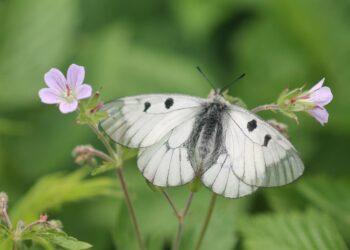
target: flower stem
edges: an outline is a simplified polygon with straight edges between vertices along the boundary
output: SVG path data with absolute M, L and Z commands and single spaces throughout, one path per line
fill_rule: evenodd
M 9 229 L 11 230 L 12 229 L 12 225 L 11 221 L 7 212 L 7 205 L 8 199 L 6 194 L 2 192 L 0 194 L 0 206 L 1 210 L 0 219 L 0 224 L 1 222 L 1 218 L 2 216 L 8 228 Z
M 4 207 L 1 212 L 2 212 L 2 215 L 6 224 L 9 230 L 10 229 L 11 231 L 12 227 L 12 224 L 10 219 L 7 213 L 7 209 Z
M 263 105 L 256 107 L 251 110 L 254 113 L 258 113 L 256 112 L 264 111 L 268 110 L 275 111 L 279 109 L 279 106 L 276 104 L 272 103 L 272 104 Z
M 117 168 L 116 170 L 118 178 L 119 178 L 123 191 L 127 205 L 133 224 L 137 239 L 138 243 L 140 249 L 143 250 L 145 249 L 141 235 L 141 234 L 135 211 L 131 200 L 125 180 L 123 172 L 123 168 Z
M 113 160 L 110 156 L 99 150 L 93 149 L 89 149 L 89 152 L 95 156 L 105 161 L 109 161 L 113 162 Z
M 192 192 L 190 192 L 190 193 L 187 200 L 185 208 L 182 214 L 179 214 L 178 218 L 179 220 L 179 222 L 175 239 L 172 250 L 177 250 L 179 249 L 182 237 L 183 228 L 184 222 L 189 210 L 192 203 L 194 193 Z
M 116 166 L 116 174 L 121 184 L 122 189 L 126 202 L 127 206 L 131 219 L 134 229 L 139 247 L 140 250 L 145 250 L 145 248 L 141 235 L 139 224 L 137 220 L 137 219 L 134 207 L 131 200 L 124 176 L 123 170 L 120 161 L 119 157 L 115 151 L 110 144 L 108 140 L 99 129 L 98 127 L 94 125 L 90 125 L 90 127 L 95 133 L 99 139 L 104 145 L 106 149 L 110 155 L 111 160 L 112 159 Z
M 162 193 L 166 199 L 173 210 L 174 213 L 179 220 L 180 218 L 180 214 L 177 209 L 174 203 L 167 192 L 164 190 L 162 190 Z
M 215 207 L 217 196 L 215 193 L 213 193 L 211 199 L 207 213 L 205 219 L 204 223 L 201 230 L 199 238 L 194 249 L 197 250 L 201 249 L 200 248 L 206 233 L 210 220 L 212 216 L 213 211 Z
M 116 154 L 114 150 L 107 139 L 99 129 L 96 125 L 89 125 L 92 130 L 94 131 L 98 138 L 104 145 L 106 149 L 110 155 L 111 158 L 114 159 L 116 158 Z

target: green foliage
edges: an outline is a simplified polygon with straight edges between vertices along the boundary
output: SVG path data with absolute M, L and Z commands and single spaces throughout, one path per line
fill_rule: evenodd
M 299 212 L 282 213 L 274 214 L 258 215 L 242 222 L 240 228 L 244 242 L 244 249 L 251 250 L 261 249 L 280 250 L 293 250 L 297 249 L 310 250 L 317 250 L 321 249 L 328 250 L 343 250 L 348 249 L 332 220 L 325 214 L 313 210 L 309 210 L 303 213 Z
M 115 170 L 116 168 L 114 163 L 112 162 L 103 162 L 102 164 L 96 167 L 95 166 L 91 172 L 92 177 L 93 176 L 98 175 L 104 173 L 108 171 Z
M 38 243 L 48 250 L 55 249 L 54 246 L 57 246 L 67 250 L 79 250 L 88 249 L 92 247 L 91 245 L 85 242 L 80 241 L 74 238 L 69 236 L 65 233 L 63 231 L 57 230 L 51 230 L 41 229 L 39 230 L 34 230 L 30 232 L 23 235 L 22 238 L 24 240 L 31 240 Z
M 78 5 L 77 1 L 64 0 L 55 2 L 43 0 L 24 1 L 18 0 L 13 0 L 1 5 L 7 8 L 3 15 L 4 19 L 1 26 L 2 30 L 6 35 L 1 37 L 0 57 L 6 59 L 0 61 L 0 82 L 8 86 L 7 91 L 0 91 L 0 105 L 2 110 L 4 106 L 13 108 L 16 107 L 23 107 L 34 102 L 37 98 L 37 90 L 42 84 L 43 74 L 47 68 L 48 64 L 55 65 L 62 62 L 69 53 L 69 45 L 73 37 L 76 22 L 75 15 Z M 25 63 L 26 67 L 18 67 L 19 62 Z M 59 15 L 59 21 L 56 20 Z
M 47 212 L 61 207 L 64 203 L 82 201 L 80 200 L 89 199 L 101 195 L 112 195 L 116 196 L 115 185 L 111 179 L 107 178 L 101 178 L 85 179 L 87 172 L 86 170 L 80 170 L 70 174 L 54 174 L 42 177 L 28 192 L 27 194 L 18 201 L 11 211 L 11 216 L 15 222 L 20 219 L 28 222 L 33 220 L 38 217 L 41 213 Z
M 317 207 L 328 213 L 342 222 L 347 224 L 350 228 L 350 198 L 349 194 L 350 186 L 350 180 L 347 178 L 338 179 L 331 178 L 319 177 L 317 178 L 312 178 L 307 181 L 301 182 L 298 186 L 300 193 L 304 197 Z M 331 187 L 328 183 L 332 183 Z
M 350 41 L 349 2 L 344 0 L 335 1 L 297 0 L 292 1 L 226 0 L 209 1 L 187 0 L 114 1 L 72 0 L 49 1 L 45 0 L 2 0 L 0 7 L 0 190 L 6 190 L 11 198 L 12 218 L 32 221 L 42 212 L 54 210 L 56 217 L 62 219 L 66 230 L 80 239 L 88 239 L 96 249 L 110 249 L 113 243 L 128 249 L 128 240 L 133 237 L 130 222 L 121 208 L 122 199 L 94 198 L 94 202 L 89 202 L 87 193 L 96 194 L 101 189 L 93 184 L 95 179 L 75 179 L 70 175 L 55 174 L 37 182 L 37 180 L 48 173 L 72 171 L 71 151 L 76 145 L 89 144 L 102 148 L 94 135 L 85 126 L 76 126 L 73 115 L 62 116 L 55 107 L 41 105 L 37 95 L 39 88 L 44 87 L 43 74 L 54 66 L 65 72 L 71 62 L 86 66 L 86 81 L 96 90 L 101 87 L 101 99 L 106 102 L 121 96 L 157 92 L 190 94 L 205 97 L 211 88 L 194 68 L 199 64 L 216 86 L 222 86 L 244 72 L 248 75 L 231 87 L 230 95 L 240 97 L 250 108 L 275 101 L 279 93 L 286 88 L 292 89 L 305 84 L 307 89 L 323 77 L 334 93 L 334 100 L 327 108 L 330 113 L 329 123 L 322 127 L 306 114 L 299 114 L 300 125 L 296 126 L 292 120 L 282 118 L 289 126 L 290 138 L 305 162 L 306 173 L 299 181 L 286 187 L 259 190 L 257 194 L 238 200 L 220 199 L 203 246 L 204 249 L 231 249 L 236 246 L 243 218 L 264 215 L 267 211 L 273 219 L 293 211 L 298 223 L 304 216 L 306 224 L 315 226 L 316 236 L 320 231 L 317 224 L 309 222 L 309 214 L 303 212 L 305 208 L 311 207 L 332 218 L 348 244 L 350 244 L 348 183 L 350 172 L 348 157 L 350 138 L 350 104 L 348 96 L 350 91 L 349 50 Z M 134 160 L 126 161 L 127 182 L 136 205 L 136 212 L 149 249 L 162 250 L 172 242 L 176 226 L 176 220 L 171 210 L 159 193 L 150 190 L 141 176 Z M 206 188 L 201 188 L 196 194 L 193 207 L 186 222 L 182 249 L 191 249 L 199 231 L 210 196 Z M 188 191 L 187 187 L 169 190 L 179 208 L 183 207 Z M 242 249 L 256 237 L 250 234 L 244 236 Z M 260 114 L 265 118 L 281 118 L 267 112 Z M 0 243 L 0 249 L 8 249 L 11 241 Z M 130 159 L 136 155 L 136 150 L 128 151 Z M 69 202 L 63 209 L 57 210 L 64 202 Z M 306 240 L 315 239 L 309 234 L 305 234 Z M 326 229 L 328 239 L 333 233 Z M 54 188 L 48 187 L 51 180 Z M 76 197 L 81 202 L 73 202 Z M 102 177 L 97 183 L 104 182 Z M 128 234 L 119 231 L 125 229 Z

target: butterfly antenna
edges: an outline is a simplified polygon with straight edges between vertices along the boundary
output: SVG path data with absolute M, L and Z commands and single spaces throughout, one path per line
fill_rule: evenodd
M 222 93 L 227 89 L 234 83 L 243 78 L 246 74 L 244 73 L 242 74 L 234 80 L 225 86 L 220 90 L 220 93 Z
M 198 65 L 196 68 L 199 72 L 207 81 L 213 89 L 216 93 L 216 89 L 214 85 L 213 84 L 201 69 Z

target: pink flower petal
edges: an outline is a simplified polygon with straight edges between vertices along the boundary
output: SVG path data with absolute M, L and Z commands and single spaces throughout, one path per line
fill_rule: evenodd
M 318 106 L 322 106 L 322 107 L 330 103 L 333 98 L 333 95 L 329 87 L 323 87 L 319 89 L 312 93 L 309 100 L 314 103 Z
M 83 84 L 79 86 L 76 90 L 76 98 L 78 99 L 82 99 L 90 97 L 92 94 L 92 87 L 90 85 L 86 84 Z
M 72 112 L 76 110 L 78 106 L 78 101 L 74 100 L 73 102 L 69 103 L 65 102 L 61 102 L 59 106 L 59 110 L 63 113 L 68 113 Z
M 52 89 L 58 93 L 62 93 L 65 92 L 66 86 L 66 80 L 64 76 L 60 70 L 53 68 L 45 74 L 44 79 L 48 87 Z
M 323 85 L 325 78 L 322 79 L 309 90 L 308 93 L 311 93 L 321 88 Z
M 328 122 L 328 119 L 329 115 L 326 109 L 322 107 L 317 107 L 313 109 L 308 111 L 306 111 L 323 125 Z
M 69 86 L 73 89 L 77 88 L 79 86 L 83 83 L 85 75 L 85 70 L 83 66 L 80 66 L 75 64 L 71 64 L 67 72 L 67 81 Z
M 39 91 L 39 96 L 42 102 L 48 104 L 56 104 L 62 102 L 63 99 L 52 89 L 48 88 L 44 88 Z

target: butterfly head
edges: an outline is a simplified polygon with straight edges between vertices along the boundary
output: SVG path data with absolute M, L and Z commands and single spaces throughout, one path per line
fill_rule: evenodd
M 209 94 L 208 97 L 209 100 L 213 102 L 227 103 L 225 102 L 227 102 L 224 97 L 224 91 L 223 93 L 222 89 L 212 89 Z

